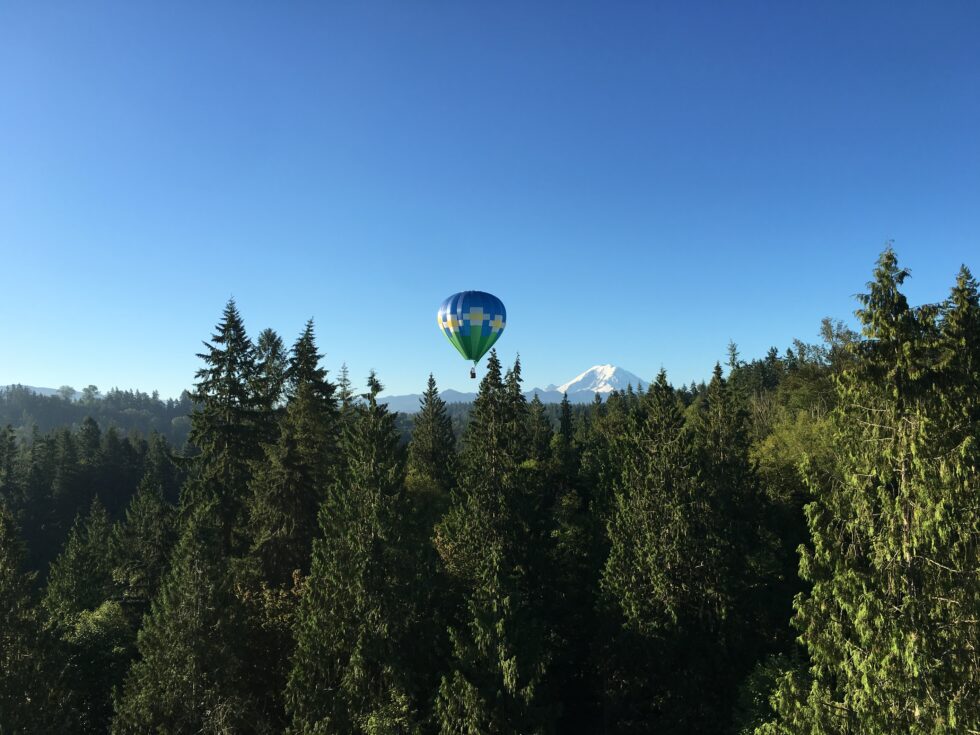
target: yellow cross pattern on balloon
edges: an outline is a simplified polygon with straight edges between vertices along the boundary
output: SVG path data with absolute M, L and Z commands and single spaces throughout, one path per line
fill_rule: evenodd
M 461 324 L 461 322 L 452 314 L 447 314 L 444 321 L 440 323 L 440 326 L 453 332 L 457 332 Z
M 504 326 L 504 322 L 501 315 L 496 315 L 490 322 L 490 326 L 493 333 L 500 331 Z
M 471 326 L 475 326 L 482 325 L 485 318 L 485 316 L 482 308 L 478 307 L 472 307 L 469 312 L 470 313 L 464 315 L 464 319 L 468 320 Z

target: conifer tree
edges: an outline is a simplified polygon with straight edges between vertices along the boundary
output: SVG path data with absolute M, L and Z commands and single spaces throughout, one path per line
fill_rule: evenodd
M 128 503 L 142 476 L 142 462 L 132 442 L 127 438 L 121 438 L 116 427 L 110 426 L 103 434 L 94 475 L 94 481 L 89 481 L 92 487 L 97 489 L 99 496 L 110 516 L 120 515 Z
M 977 407 L 978 328 L 980 323 L 976 284 L 964 269 L 945 307 L 910 307 L 900 288 L 908 275 L 889 248 L 880 258 L 858 313 L 865 339 L 852 347 L 854 358 L 838 379 L 839 404 L 833 414 L 835 462 L 833 483 L 811 483 L 814 499 L 806 508 L 812 543 L 802 551 L 800 573 L 813 589 L 797 598 L 794 623 L 809 655 L 809 667 L 783 675 L 772 701 L 779 717 L 758 729 L 759 733 L 960 733 L 980 731 L 980 666 L 977 619 L 980 615 L 980 520 Z
M 143 476 L 140 480 L 141 484 L 157 488 L 165 501 L 174 505 L 178 502 L 182 473 L 172 456 L 170 446 L 163 436 L 155 432 L 150 435 L 143 464 Z
M 326 380 L 326 371 L 318 365 L 322 356 L 316 350 L 312 319 L 292 349 L 287 376 L 289 400 L 282 421 L 279 440 L 265 447 L 264 461 L 258 466 L 252 485 L 249 528 L 252 541 L 252 552 L 260 561 L 263 579 L 271 585 L 282 587 L 290 585 L 294 570 L 308 571 L 311 544 L 316 530 L 316 514 L 336 470 L 338 416 L 333 385 Z
M 282 339 L 272 328 L 266 328 L 260 333 L 256 341 L 256 392 L 266 409 L 270 411 L 276 407 L 283 397 L 286 387 L 287 375 L 289 367 L 289 357 Z
M 249 340 L 235 303 L 230 299 L 210 343 L 205 343 L 206 352 L 197 355 L 206 363 L 196 374 L 197 381 L 193 399 L 197 405 L 192 417 L 192 426 L 189 441 L 201 451 L 196 459 L 193 481 L 182 501 L 183 505 L 216 501 L 226 540 L 226 548 L 239 547 L 246 518 L 245 501 L 253 461 L 261 456 L 261 443 L 267 436 L 267 408 L 255 391 L 257 369 L 255 349 Z
M 356 398 L 349 375 L 349 371 L 346 363 L 343 363 L 340 369 L 336 388 L 338 401 L 342 416 L 347 416 L 353 409 L 356 402 Z
M 89 415 L 82 422 L 77 434 L 78 455 L 79 465 L 96 468 L 100 462 L 100 457 L 102 441 L 102 432 L 97 422 Z
M 113 596 L 110 549 L 111 522 L 101 502 L 96 497 L 86 517 L 77 517 L 69 535 L 65 548 L 52 565 L 42 604 L 49 620 L 59 626 L 72 627 L 74 615 L 81 611 L 94 609 Z
M 238 651 L 244 636 L 239 602 L 233 590 L 232 576 L 224 550 L 224 529 L 216 501 L 193 506 L 159 592 L 138 636 L 139 659 L 134 663 L 116 700 L 116 715 L 111 727 L 114 733 L 175 732 L 271 732 L 264 715 L 243 691 L 244 668 Z
M 126 512 L 124 520 L 114 526 L 111 539 L 112 576 L 130 620 L 137 630 L 144 614 L 148 612 L 167 567 L 177 534 L 175 508 L 164 498 L 162 481 L 157 468 L 149 468 Z
M 767 526 L 763 496 L 749 456 L 748 418 L 742 397 L 722 375 L 720 366 L 716 365 L 713 377 L 693 407 L 689 426 L 693 489 L 693 499 L 687 511 L 691 544 L 686 551 L 696 565 L 688 582 L 694 594 L 685 601 L 678 622 L 685 634 L 683 654 L 688 674 L 678 705 L 668 714 L 683 726 L 704 732 L 729 726 L 740 683 L 763 654 L 766 626 L 761 622 L 771 593 L 763 581 L 775 577 L 774 541 Z
M 69 732 L 75 719 L 52 656 L 52 644 L 39 624 L 33 607 L 30 592 L 34 575 L 23 571 L 24 551 L 14 520 L 4 503 L 0 499 L 0 734 Z
M 561 695 L 561 714 L 556 731 L 600 732 L 602 728 L 601 713 L 602 688 L 599 673 L 599 660 L 609 658 L 603 648 L 604 621 L 612 618 L 604 610 L 600 616 L 598 600 L 600 561 L 592 557 L 598 547 L 595 537 L 603 534 L 603 530 L 590 511 L 590 489 L 579 477 L 580 449 L 576 435 L 582 438 L 582 421 L 577 428 L 568 399 L 565 394 L 560 406 L 558 428 L 552 439 L 552 472 L 550 480 L 555 498 L 553 510 L 552 582 L 549 586 L 549 618 L 555 629 L 557 640 L 555 659 L 552 669 Z
M 694 499 L 687 447 L 683 433 L 684 419 L 679 403 L 662 370 L 646 395 L 646 420 L 642 427 L 640 451 L 630 454 L 622 488 L 615 496 L 609 525 L 610 551 L 603 574 L 603 585 L 616 599 L 628 624 L 640 633 L 652 633 L 657 629 L 670 628 L 678 619 L 678 608 L 691 602 L 682 599 L 691 585 L 692 567 L 700 562 L 690 556 L 691 519 L 685 514 Z
M 566 392 L 560 404 L 558 429 L 553 440 L 553 451 L 563 487 L 570 488 L 577 478 L 578 468 L 578 452 L 575 443 L 575 428 L 570 403 Z
M 292 716 L 292 732 L 414 732 L 425 715 L 425 675 L 419 675 L 432 644 L 416 628 L 425 612 L 414 603 L 420 581 L 416 576 L 415 550 L 407 547 L 400 531 L 407 511 L 404 487 L 404 465 L 393 415 L 376 398 L 382 388 L 372 372 L 368 380 L 369 391 L 346 432 L 344 444 L 348 467 L 331 489 L 320 511 L 321 535 L 315 540 L 309 581 L 298 612 L 296 653 L 287 689 L 287 706 Z
M 18 479 L 16 473 L 16 465 L 18 458 L 18 451 L 13 427 L 9 424 L 0 430 L 0 504 L 6 503 L 9 508 L 14 508 L 16 503 L 21 500 Z
M 104 508 L 96 498 L 87 517 L 76 519 L 64 551 L 53 563 L 42 603 L 48 628 L 62 642 L 60 647 L 66 663 L 67 683 L 72 691 L 76 716 L 74 728 L 77 732 L 101 733 L 108 729 L 112 711 L 111 688 L 120 683 L 131 654 L 131 629 L 114 594 L 111 573 L 110 540 L 111 524 Z
M 333 386 L 326 378 L 315 343 L 313 324 L 311 319 L 292 349 L 286 376 L 287 403 L 281 419 L 278 440 L 264 446 L 264 460 L 256 466 L 249 504 L 250 558 L 237 569 L 250 625 L 248 659 L 253 674 L 250 678 L 256 689 L 255 700 L 268 700 L 267 708 L 285 725 L 285 713 L 282 695 L 287 681 L 294 644 L 292 628 L 303 575 L 309 572 L 311 545 L 317 529 L 317 512 L 337 471 L 337 448 L 338 414 Z
M 556 714 L 553 700 L 544 689 L 550 651 L 542 596 L 545 554 L 539 526 L 541 484 L 520 469 L 528 446 L 519 442 L 527 427 L 526 403 L 520 392 L 520 367 L 518 362 L 504 383 L 496 353 L 491 353 L 464 439 L 460 480 L 450 508 L 437 533 L 440 552 L 449 571 L 464 589 L 462 615 L 450 632 L 453 649 L 451 671 L 442 679 L 437 706 L 441 733 L 535 733 L 549 730 Z
M 73 520 L 78 513 L 89 505 L 93 498 L 94 488 L 87 482 L 80 465 L 75 441 L 70 429 L 64 428 L 55 433 L 52 448 L 54 457 L 53 472 L 50 482 L 50 504 L 45 513 L 46 518 L 41 525 L 46 528 L 46 542 L 56 550 L 59 549 L 67 536 Z
M 553 429 L 545 407 L 536 393 L 528 407 L 528 419 L 527 436 L 529 440 L 529 453 L 531 458 L 542 464 L 550 464 L 551 454 L 551 444 Z
M 519 355 L 515 360 L 514 365 L 508 369 L 504 377 L 504 391 L 505 395 L 503 421 L 506 440 L 506 447 L 513 460 L 519 464 L 531 456 L 532 447 L 531 442 L 531 423 L 528 402 L 523 394 L 522 385 L 522 369 Z
M 606 666 L 612 674 L 606 678 L 619 683 L 605 694 L 619 730 L 641 732 L 659 728 L 680 731 L 678 722 L 672 720 L 670 709 L 684 709 L 686 702 L 672 706 L 671 699 L 691 693 L 680 691 L 678 684 L 691 676 L 684 668 L 685 633 L 696 627 L 695 612 L 705 604 L 706 591 L 698 583 L 707 557 L 698 547 L 693 525 L 699 520 L 692 511 L 698 502 L 683 414 L 675 393 L 662 369 L 644 399 L 644 420 L 635 428 L 637 445 L 624 454 L 623 478 L 614 490 L 608 528 L 610 549 L 602 574 L 601 585 L 615 607 L 606 614 L 623 619 L 623 631 L 613 631 Z
M 416 486 L 431 485 L 432 493 L 446 497 L 453 487 L 456 464 L 456 439 L 444 400 L 440 397 L 434 377 L 430 374 L 425 391 L 420 400 L 420 411 L 415 415 L 411 439 L 408 449 L 408 472 L 411 483 Z
M 19 501 L 14 504 L 24 537 L 30 544 L 27 550 L 27 567 L 37 570 L 45 570 L 57 555 L 63 542 L 52 494 L 55 449 L 52 438 L 42 436 L 35 426 L 28 444 L 19 480 Z
M 417 555 L 417 605 L 427 611 L 421 632 L 429 646 L 431 666 L 424 673 L 430 700 L 437 687 L 441 668 L 450 655 L 447 626 L 453 618 L 457 595 L 450 578 L 446 574 L 435 547 L 434 540 L 437 525 L 447 510 L 456 482 L 457 457 L 455 432 L 445 403 L 439 394 L 434 377 L 430 375 L 420 402 L 420 409 L 414 418 L 412 434 L 408 447 L 406 494 L 410 509 L 404 528 L 406 539 Z

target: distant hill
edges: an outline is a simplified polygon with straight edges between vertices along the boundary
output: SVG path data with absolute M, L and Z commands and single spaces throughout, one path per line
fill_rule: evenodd
M 14 384 L 4 386 L 0 386 L 0 391 L 4 391 L 16 388 L 21 388 L 38 395 L 43 396 L 55 396 L 60 395 L 60 389 Z M 75 395 L 76 399 L 81 396 L 80 392 Z
M 649 383 L 631 372 L 609 364 L 594 366 L 560 385 L 551 384 L 546 389 L 535 388 L 524 393 L 529 401 L 536 395 L 543 403 L 559 403 L 566 392 L 570 402 L 576 404 L 592 402 L 597 394 L 604 396 L 616 390 L 625 390 L 629 385 L 635 389 L 646 388 Z M 389 410 L 405 413 L 415 413 L 419 410 L 420 393 L 407 395 L 383 396 L 379 399 L 388 405 Z M 441 397 L 448 403 L 470 403 L 475 399 L 477 394 L 449 389 L 440 393 Z
M 87 392 L 76 392 L 71 400 L 66 400 L 58 389 L 19 385 L 10 385 L 0 388 L 0 427 L 11 425 L 19 437 L 26 438 L 35 430 L 45 433 L 57 428 L 80 425 L 88 416 L 95 419 L 104 430 L 111 426 L 124 433 L 134 431 L 144 435 L 154 432 L 164 435 L 174 447 L 181 447 L 188 436 L 193 403 L 186 392 L 178 399 L 162 400 L 155 394 L 112 389 L 100 395 L 93 385 Z

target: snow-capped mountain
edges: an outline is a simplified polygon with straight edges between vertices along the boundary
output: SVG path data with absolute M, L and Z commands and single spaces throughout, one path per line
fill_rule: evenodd
M 609 364 L 594 366 L 564 384 L 557 386 L 549 386 L 548 391 L 553 390 L 559 393 L 566 393 L 570 396 L 581 391 L 588 391 L 592 393 L 607 394 L 617 390 L 625 390 L 629 385 L 635 389 L 646 388 L 648 383 L 629 371 Z
M 634 390 L 647 387 L 649 383 L 629 371 L 608 364 L 595 366 L 560 385 L 551 384 L 544 389 L 534 388 L 524 394 L 530 401 L 536 394 L 543 403 L 559 403 L 566 393 L 571 403 L 584 403 L 593 401 L 596 393 L 604 397 L 615 390 L 624 390 L 631 385 Z M 387 403 L 389 410 L 407 413 L 418 412 L 420 395 L 411 394 L 398 396 L 382 396 L 379 401 Z M 463 393 L 451 389 L 441 392 L 442 397 L 447 403 L 460 402 L 472 402 L 475 398 L 477 393 Z

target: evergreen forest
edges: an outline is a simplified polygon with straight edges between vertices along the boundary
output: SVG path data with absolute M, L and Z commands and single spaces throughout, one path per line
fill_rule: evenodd
M 346 369 L 327 374 L 311 320 L 291 346 L 270 329 L 251 339 L 233 300 L 227 304 L 201 354 L 193 392 L 167 404 L 116 391 L 120 405 L 7 391 L 0 437 L 0 733 L 331 733 L 464 735 L 578 733 L 781 735 L 931 735 L 980 733 L 980 293 L 965 266 L 942 302 L 913 306 L 902 293 L 909 274 L 887 248 L 857 302 L 858 332 L 827 318 L 817 343 L 798 343 L 744 360 L 733 343 L 707 383 L 675 388 L 663 370 L 646 390 L 617 392 L 586 407 L 548 406 L 523 396 L 521 364 L 504 365 L 490 353 L 475 402 L 465 412 L 446 407 L 431 376 L 415 418 L 393 415 L 380 400 L 381 378 L 369 374 L 366 393 L 355 393 Z

